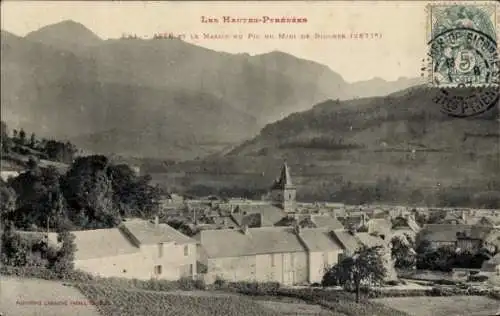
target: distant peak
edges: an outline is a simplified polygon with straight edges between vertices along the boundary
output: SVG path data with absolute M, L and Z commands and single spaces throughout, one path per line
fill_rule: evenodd
M 71 20 L 63 20 L 63 21 L 41 27 L 41 28 L 26 35 L 26 38 L 29 39 L 43 42 L 51 39 L 63 41 L 77 41 L 81 42 L 85 44 L 89 44 L 101 41 L 101 38 L 84 25 L 82 23 Z

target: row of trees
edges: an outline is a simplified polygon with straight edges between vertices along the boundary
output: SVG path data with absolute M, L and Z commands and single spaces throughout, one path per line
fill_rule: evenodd
M 488 260 L 493 254 L 486 249 L 480 249 L 475 252 L 468 250 L 462 250 L 458 251 L 454 246 L 443 246 L 436 248 L 430 247 L 429 243 L 424 241 L 420 243 L 416 250 L 417 251 L 416 266 L 419 269 L 440 271 L 447 272 L 451 271 L 453 268 L 457 268 L 480 269 L 484 261 Z
M 64 163 L 70 163 L 72 162 L 77 151 L 76 146 L 70 142 L 63 142 L 51 139 L 38 139 L 35 133 L 31 133 L 29 137 L 27 133 L 23 129 L 17 130 L 15 128 L 10 136 L 7 125 L 3 120 L 1 123 L 1 144 L 2 152 L 6 154 L 13 152 L 23 155 L 34 155 L 41 158 Z
M 73 229 L 87 229 L 113 227 L 117 225 L 123 217 L 150 217 L 157 209 L 157 202 L 161 192 L 157 187 L 151 185 L 149 176 L 138 176 L 129 166 L 112 164 L 105 156 L 96 155 L 77 158 L 66 173 L 61 173 L 53 167 L 40 168 L 32 158 L 29 170 L 6 183 L 2 181 L 0 188 L 2 202 L 1 219 L 10 220 L 18 227 L 26 229 L 40 230 L 48 226 L 53 228 L 67 226 Z

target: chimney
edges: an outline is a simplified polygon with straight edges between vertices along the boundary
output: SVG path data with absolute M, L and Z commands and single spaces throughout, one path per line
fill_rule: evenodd
M 242 231 L 246 236 L 248 233 L 248 225 L 244 224 L 243 226 L 242 224 Z
M 157 214 L 154 219 L 155 228 L 156 227 L 160 226 L 159 225 L 159 217 Z

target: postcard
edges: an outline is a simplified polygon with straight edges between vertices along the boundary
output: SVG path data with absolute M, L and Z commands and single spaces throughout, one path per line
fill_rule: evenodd
M 0 315 L 30 315 L 292 315 L 500 315 L 500 80 L 499 67 L 500 3 L 493 1 L 12 1 L 1 3 L 1 108 Z

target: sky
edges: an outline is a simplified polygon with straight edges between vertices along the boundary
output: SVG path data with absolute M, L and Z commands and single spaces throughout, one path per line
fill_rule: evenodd
M 86 2 L 2 1 L 1 20 L 2 29 L 21 36 L 47 25 L 70 19 L 83 24 L 103 39 L 119 37 L 123 34 L 136 34 L 141 37 L 151 37 L 156 33 L 184 34 L 186 41 L 215 50 L 233 53 L 248 53 L 252 55 L 277 50 L 324 64 L 343 76 L 349 82 L 367 80 L 378 77 L 388 80 L 395 80 L 400 77 L 419 77 L 422 59 L 426 57 L 426 33 L 427 17 L 425 8 L 427 3 L 422 1 L 406 1 L 374 2 L 370 1 L 348 2 L 333 1 L 329 2 L 191 2 L 108 2 L 90 1 Z M 307 23 L 265 24 L 202 23 L 202 16 L 216 18 L 222 23 L 222 16 L 241 17 L 297 17 L 307 19 Z M 314 34 L 344 34 L 346 39 L 315 39 Z M 203 38 L 203 33 L 214 35 L 230 35 L 225 39 Z M 369 38 L 350 38 L 352 33 L 367 33 Z M 279 33 L 294 34 L 297 38 L 279 39 Z M 272 39 L 264 38 L 266 34 L 275 35 Z M 237 34 L 242 35 L 241 39 L 232 38 Z M 309 39 L 300 38 L 305 34 L 309 35 Z M 250 33 L 260 38 L 249 38 Z M 194 39 L 195 33 L 200 38 Z

